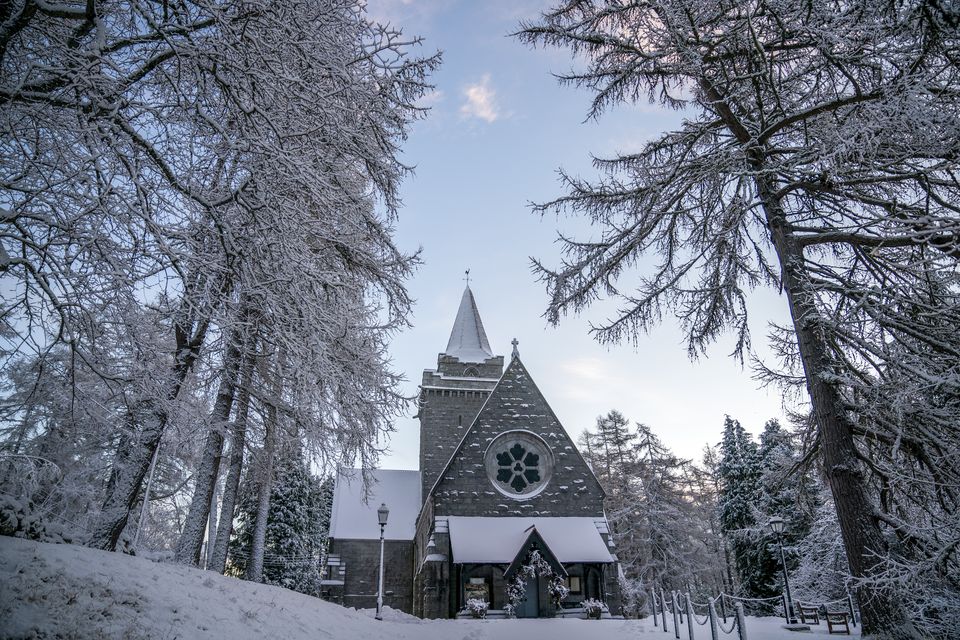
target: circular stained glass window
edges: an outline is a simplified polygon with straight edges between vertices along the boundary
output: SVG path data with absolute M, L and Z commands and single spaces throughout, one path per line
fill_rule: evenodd
M 492 441 L 485 454 L 485 467 L 489 480 L 498 491 L 512 498 L 521 499 L 532 497 L 540 493 L 548 484 L 553 471 L 553 455 L 547 443 L 534 434 L 526 431 L 511 431 L 499 435 Z

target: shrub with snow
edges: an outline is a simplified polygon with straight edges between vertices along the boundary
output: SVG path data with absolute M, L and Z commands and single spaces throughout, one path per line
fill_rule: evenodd
M 607 610 L 607 605 L 599 600 L 590 598 L 583 601 L 582 605 L 589 618 L 600 618 L 603 612 Z
M 558 575 L 554 575 L 550 580 L 548 586 L 548 590 L 553 604 L 556 609 L 559 609 L 563 600 L 568 596 L 570 591 L 566 584 L 565 579 Z
M 70 541 L 68 537 L 59 527 L 45 523 L 43 517 L 36 511 L 32 502 L 25 499 L 16 499 L 7 495 L 0 495 L 0 535 L 3 535 L 46 542 L 60 543 Z
M 476 618 L 485 618 L 489 607 L 489 603 L 478 598 L 471 598 L 466 601 L 466 609 Z

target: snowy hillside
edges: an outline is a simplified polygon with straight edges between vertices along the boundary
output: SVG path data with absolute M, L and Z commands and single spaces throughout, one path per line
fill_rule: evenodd
M 273 638 L 288 640 L 311 639 L 388 640 L 508 640 L 512 638 L 561 640 L 597 636 L 596 630 L 603 629 L 603 639 L 622 640 L 638 637 L 673 638 L 647 621 L 524 620 L 456 621 L 422 621 L 390 610 L 384 623 L 373 620 L 369 611 L 358 612 L 280 588 L 243 581 L 200 570 L 71 545 L 53 545 L 0 536 L 0 639 L 34 638 L 156 640 L 223 638 L 234 640 Z M 749 619 L 750 640 L 797 638 L 796 634 L 781 630 L 778 620 Z M 707 628 L 699 627 L 696 638 L 710 638 Z

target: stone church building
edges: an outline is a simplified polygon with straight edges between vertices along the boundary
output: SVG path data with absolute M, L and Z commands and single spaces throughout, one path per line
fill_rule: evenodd
M 384 605 L 426 618 L 450 618 L 462 613 L 469 597 L 487 601 L 494 616 L 508 603 L 507 586 L 511 581 L 525 584 L 525 597 L 515 609 L 519 618 L 557 615 L 549 590 L 550 576 L 532 576 L 522 570 L 535 550 L 570 591 L 561 604 L 565 615 L 582 615 L 581 601 L 590 598 L 605 601 L 611 613 L 619 613 L 618 565 L 603 508 L 603 489 L 536 385 L 515 349 L 508 364 L 491 350 L 470 286 L 466 287 L 445 352 L 439 355 L 436 369 L 424 370 L 419 399 L 420 440 L 419 471 L 341 469 L 336 482 L 324 583 L 324 597 L 351 607 L 367 608 L 376 606 L 380 533 L 376 510 L 384 502 L 390 511 L 385 537 Z M 370 481 L 365 495 L 363 475 Z

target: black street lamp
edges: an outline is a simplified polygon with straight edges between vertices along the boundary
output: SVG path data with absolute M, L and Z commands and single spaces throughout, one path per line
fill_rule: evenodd
M 779 548 L 784 580 L 787 612 L 787 624 L 795 624 L 796 620 L 794 616 L 791 594 L 789 585 L 787 569 L 782 542 L 782 537 L 785 527 L 785 522 L 783 518 L 775 516 L 769 520 L 768 524 L 771 530 L 776 536 Z
M 389 511 L 385 503 L 382 503 L 379 509 L 377 510 L 378 520 L 380 527 L 380 554 L 377 605 L 375 619 L 382 620 L 383 594 L 384 570 L 384 529 L 387 523 Z

